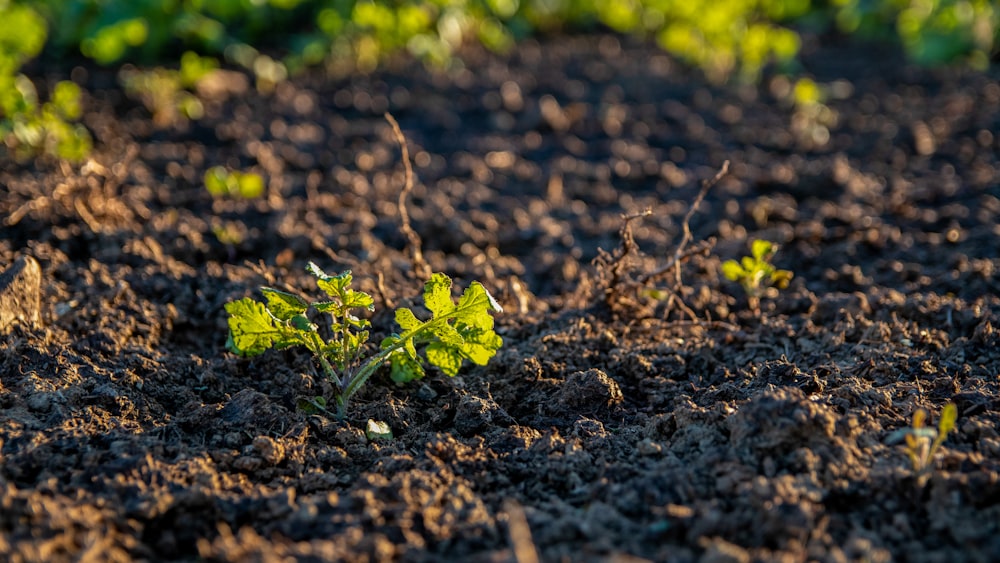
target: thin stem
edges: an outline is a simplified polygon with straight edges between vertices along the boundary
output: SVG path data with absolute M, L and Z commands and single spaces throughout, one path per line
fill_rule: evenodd
M 344 368 L 350 364 L 350 359 L 348 356 L 349 347 L 348 336 L 349 327 L 348 320 L 349 312 L 345 306 L 344 313 L 344 318 L 341 327 L 342 327 L 340 333 L 342 345 L 342 359 Z
M 392 353 L 404 346 L 405 341 L 401 341 L 383 350 L 368 360 L 352 377 L 348 382 L 346 388 L 343 393 L 345 403 L 358 391 L 363 384 L 367 381 Z
M 685 256 L 685 249 L 687 245 L 693 238 L 690 228 L 690 221 L 711 188 L 717 184 L 729 171 L 730 161 L 726 159 L 714 177 L 703 182 L 699 192 L 689 208 L 682 222 L 682 238 L 675 250 L 673 257 L 663 266 L 654 271 L 639 277 L 638 282 L 642 284 L 674 268 L 675 280 L 675 287 L 679 289 L 682 285 L 680 265 Z
M 336 373 L 329 361 L 321 351 L 314 351 L 314 354 L 318 359 L 327 377 L 335 382 L 338 388 L 342 387 L 343 384 L 341 378 Z
M 410 163 L 409 154 L 405 138 L 398 123 L 390 113 L 386 112 L 384 117 L 390 125 L 397 141 L 400 146 L 405 175 L 405 183 L 399 194 L 398 209 L 400 216 L 401 230 L 408 240 L 412 254 L 412 264 L 417 275 L 426 279 L 430 278 L 431 270 L 422 253 L 422 241 L 411 225 L 406 203 L 407 197 L 413 189 L 414 182 L 412 168 Z
M 346 417 L 346 413 L 347 399 L 342 394 L 338 393 L 335 398 L 337 405 L 337 416 L 338 420 L 342 420 Z
M 344 393 L 345 402 L 362 386 L 389 357 L 394 352 L 404 347 L 408 341 L 413 340 L 422 333 L 442 324 L 447 324 L 450 319 L 458 317 L 465 311 L 478 308 L 479 302 L 473 302 L 462 307 L 458 307 L 448 314 L 428 321 L 400 335 L 397 341 L 368 360 L 348 381 Z

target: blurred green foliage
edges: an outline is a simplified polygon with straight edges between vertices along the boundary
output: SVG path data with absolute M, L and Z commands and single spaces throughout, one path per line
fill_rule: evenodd
M 964 58 L 981 65 L 987 63 L 998 42 L 1000 15 L 995 0 L 717 0 L 707 3 L 684 0 L 94 0 L 15 0 L 15 5 L 31 6 L 51 24 L 53 48 L 80 52 L 103 65 L 120 61 L 159 62 L 187 50 L 236 58 L 242 48 L 273 48 L 284 53 L 283 62 L 293 70 L 333 59 L 354 61 L 362 70 L 372 69 L 387 55 L 404 50 L 431 63 L 448 63 L 459 44 L 474 38 L 491 49 L 504 50 L 531 33 L 559 30 L 566 31 L 603 25 L 619 32 L 653 37 L 667 51 L 704 69 L 712 77 L 721 80 L 736 74 L 746 79 L 754 79 L 768 62 L 788 63 L 795 58 L 801 41 L 793 26 L 804 20 L 843 31 L 881 37 L 896 34 L 908 52 L 919 62 L 938 63 Z M 240 62 L 252 68 L 252 59 Z
M 982 69 L 1000 47 L 1000 8 L 995 0 L 717 0 L 705 3 L 683 0 L 0 0 L 0 135 L 20 152 L 47 152 L 66 157 L 83 153 L 90 142 L 81 127 L 69 125 L 75 112 L 66 105 L 71 89 L 63 85 L 61 98 L 40 103 L 32 83 L 20 74 L 22 66 L 44 50 L 53 56 L 70 57 L 80 53 L 100 64 L 167 64 L 186 51 L 223 59 L 253 71 L 259 89 L 266 91 L 302 67 L 330 63 L 370 72 L 393 53 L 405 52 L 432 65 L 452 65 L 457 47 L 472 40 L 501 52 L 531 34 L 592 29 L 599 26 L 654 40 L 670 54 L 702 69 L 711 80 L 720 82 L 733 78 L 751 82 L 759 79 L 763 69 L 774 63 L 780 71 L 793 70 L 800 45 L 799 30 L 836 31 L 872 38 L 896 38 L 913 60 L 927 65 L 963 61 Z M 196 106 L 180 92 L 191 87 L 182 62 L 180 70 L 156 71 L 152 74 L 122 73 L 124 85 L 155 109 L 186 104 L 196 116 Z M 149 92 L 162 87 L 173 94 L 153 100 Z M 276 59 L 262 53 L 281 54 Z
M 840 32 L 880 38 L 886 30 L 894 28 L 908 56 L 918 64 L 935 65 L 964 61 L 976 68 L 987 68 L 992 54 L 1000 50 L 1000 5 L 994 0 L 830 0 L 836 24 Z
M 236 170 L 229 170 L 222 166 L 215 166 L 205 172 L 204 181 L 206 188 L 213 197 L 233 197 L 247 199 L 252 199 L 260 197 L 264 194 L 266 188 L 263 178 L 258 174 L 250 172 L 243 172 Z
M 64 81 L 55 84 L 48 101 L 42 102 L 34 83 L 20 71 L 23 65 L 41 52 L 48 37 L 44 19 L 30 7 L 12 4 L 6 0 L 0 0 L 0 64 L 0 145 L 20 160 L 43 154 L 47 154 L 70 160 L 81 160 L 91 149 L 90 135 L 83 126 L 70 123 L 80 118 L 82 111 L 80 104 L 80 88 L 72 82 Z
M 159 67 L 148 70 L 140 70 L 130 65 L 123 67 L 119 74 L 120 81 L 126 92 L 130 97 L 139 99 L 152 114 L 154 123 L 162 127 L 176 123 L 182 119 L 200 119 L 204 113 L 204 108 L 200 99 L 194 94 L 190 92 L 202 78 L 206 77 L 219 66 L 216 59 L 209 57 L 202 57 L 190 50 L 181 55 L 180 68 L 176 70 Z

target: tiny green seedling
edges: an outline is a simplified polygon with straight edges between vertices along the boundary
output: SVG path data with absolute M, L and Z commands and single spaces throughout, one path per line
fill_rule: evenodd
M 911 427 L 899 430 L 891 435 L 888 439 L 889 443 L 895 443 L 905 438 L 906 450 L 919 486 L 925 484 L 931 472 L 934 457 L 948 435 L 955 427 L 957 416 L 957 408 L 954 404 L 950 403 L 943 408 L 937 429 L 924 426 L 928 413 L 923 409 L 917 409 L 913 414 Z
M 760 298 L 766 294 L 770 288 L 782 289 L 786 288 L 793 276 L 792 271 L 776 269 L 770 262 L 771 258 L 777 250 L 777 245 L 765 240 L 755 240 L 751 245 L 751 256 L 744 256 L 740 262 L 733 260 L 726 260 L 721 267 L 721 273 L 725 278 L 740 283 L 746 293 L 750 307 L 754 312 L 759 311 Z
M 206 171 L 204 175 L 204 183 L 206 188 L 213 197 L 222 197 L 227 196 L 248 199 L 254 199 L 263 195 L 266 187 L 263 178 L 258 174 L 250 172 L 231 171 L 221 166 L 215 166 Z
M 334 383 L 338 417 L 343 418 L 350 399 L 382 364 L 389 361 L 392 380 L 401 383 L 421 378 L 425 375 L 423 359 L 449 376 L 455 376 L 465 359 L 485 366 L 503 343 L 494 330 L 494 321 L 491 313 L 503 310 L 480 282 L 473 282 L 463 293 L 456 306 L 451 297 L 452 282 L 445 274 L 435 273 L 424 285 L 424 301 L 433 318 L 422 322 L 408 307 L 395 310 L 395 319 L 402 331 L 386 337 L 381 343 L 379 352 L 362 362 L 362 357 L 369 334 L 370 321 L 354 316 L 353 309 L 374 311 L 374 301 L 368 293 L 351 289 L 352 277 L 350 270 L 335 276 L 328 275 L 311 262 L 306 269 L 316 277 L 318 285 L 331 300 L 310 302 L 297 295 L 267 287 L 261 288 L 267 303 L 245 298 L 225 304 L 230 332 L 227 344 L 228 350 L 243 356 L 256 356 L 271 348 L 282 349 L 304 345 L 320 363 L 325 375 Z M 325 340 L 307 316 L 310 308 L 331 316 L 331 338 Z M 319 396 L 311 405 L 323 408 L 327 401 Z M 417 346 L 422 347 L 424 358 L 418 353 Z
M 151 70 L 142 70 L 126 67 L 120 73 L 120 82 L 129 96 L 140 100 L 152 114 L 154 123 L 161 127 L 173 125 L 189 119 L 198 120 L 204 116 L 205 106 L 194 92 L 202 80 L 214 74 L 218 66 L 218 61 L 211 57 L 202 57 L 188 50 L 181 57 L 180 68 L 177 70 L 158 67 Z

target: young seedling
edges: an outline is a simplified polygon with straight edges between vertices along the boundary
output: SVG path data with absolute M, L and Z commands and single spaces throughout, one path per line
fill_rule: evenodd
M 760 298 L 766 294 L 770 288 L 783 289 L 787 287 L 793 276 L 792 271 L 776 269 L 770 261 L 777 249 L 777 245 L 765 240 L 755 240 L 751 245 L 751 256 L 744 256 L 741 261 L 727 260 L 721 265 L 721 272 L 724 277 L 732 281 L 738 282 L 743 288 L 747 296 L 750 308 L 755 312 L 759 312 Z
M 395 310 L 395 320 L 402 330 L 385 338 L 376 354 L 363 361 L 364 348 L 369 336 L 370 321 L 354 316 L 353 311 L 358 309 L 374 311 L 374 301 L 368 293 L 351 289 L 352 277 L 350 270 L 335 276 L 328 275 L 311 262 L 306 269 L 316 277 L 318 286 L 329 296 L 329 300 L 309 302 L 297 295 L 267 287 L 261 288 L 267 303 L 245 298 L 225 304 L 230 332 L 226 348 L 241 356 L 256 356 L 271 348 L 282 349 L 301 345 L 313 354 L 326 376 L 334 385 L 338 419 L 344 417 L 349 400 L 383 363 L 390 362 L 392 379 L 399 383 L 421 378 L 425 375 L 424 359 L 450 377 L 456 375 L 465 359 L 485 366 L 502 344 L 502 338 L 495 333 L 492 313 L 503 310 L 481 283 L 474 282 L 465 290 L 456 305 L 451 298 L 452 280 L 442 273 L 434 273 L 424 286 L 424 302 L 433 317 L 421 321 L 408 307 Z M 331 338 L 324 339 L 307 315 L 310 308 L 331 315 Z M 325 407 L 325 399 L 317 398 L 314 406 Z M 423 350 L 423 357 L 418 352 L 418 346 Z
M 905 438 L 906 450 L 919 486 L 923 486 L 929 477 L 932 469 L 934 457 L 949 433 L 954 429 L 957 418 L 957 407 L 950 402 L 942 410 L 937 429 L 924 426 L 928 413 L 923 409 L 917 409 L 913 414 L 911 427 L 902 429 L 892 434 L 889 438 L 890 443 L 898 442 L 901 438 Z
M 231 171 L 222 166 L 214 166 L 204 173 L 204 183 L 206 188 L 213 197 L 222 197 L 226 196 L 245 199 L 254 199 L 262 196 L 266 190 L 264 180 L 259 174 L 235 170 Z

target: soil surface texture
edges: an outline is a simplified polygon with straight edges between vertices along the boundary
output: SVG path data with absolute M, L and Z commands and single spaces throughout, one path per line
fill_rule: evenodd
M 807 45 L 803 67 L 828 88 L 826 106 L 794 106 L 786 78 L 768 77 L 757 86 L 714 87 L 652 47 L 611 35 L 527 42 L 506 56 L 467 51 L 464 70 L 430 71 L 405 61 L 368 76 L 307 75 L 259 92 L 252 80 L 234 72 L 199 91 L 206 115 L 192 123 L 157 116 L 119 90 L 114 74 L 78 68 L 73 75 L 90 89 L 84 123 L 95 137 L 96 154 L 83 165 L 4 162 L 0 181 L 0 424 L 0 559 L 15 562 L 168 560 L 243 561 L 644 561 L 997 561 L 1000 554 L 1000 72 L 914 69 L 891 49 Z M 417 179 L 407 207 L 430 267 L 453 277 L 459 288 L 479 279 L 506 309 L 495 318 L 505 345 L 487 367 L 466 364 L 454 379 L 431 370 L 424 380 L 397 387 L 383 369 L 355 396 L 345 421 L 297 409 L 300 399 L 330 393 L 308 352 L 289 348 L 246 360 L 226 351 L 226 304 L 268 285 L 321 297 L 304 265 L 313 260 L 329 273 L 351 268 L 358 286 L 375 296 L 371 343 L 395 331 L 393 308 L 420 302 L 422 283 L 397 208 L 405 170 L 386 112 L 392 112 L 405 134 Z M 779 244 L 773 264 L 794 273 L 790 287 L 764 295 L 755 311 L 740 286 L 719 275 L 721 262 L 744 256 L 755 238 Z M 934 429 L 947 403 L 957 405 L 958 421 L 923 473 L 915 473 L 902 434 L 922 408 Z M 204 188 L 203 173 L 214 165 L 261 174 L 267 183 L 261 198 L 214 197 Z M 685 240 L 685 215 L 726 160 L 730 167 L 689 216 L 690 240 Z M 393 439 L 368 440 L 364 430 L 369 418 L 389 424 Z

